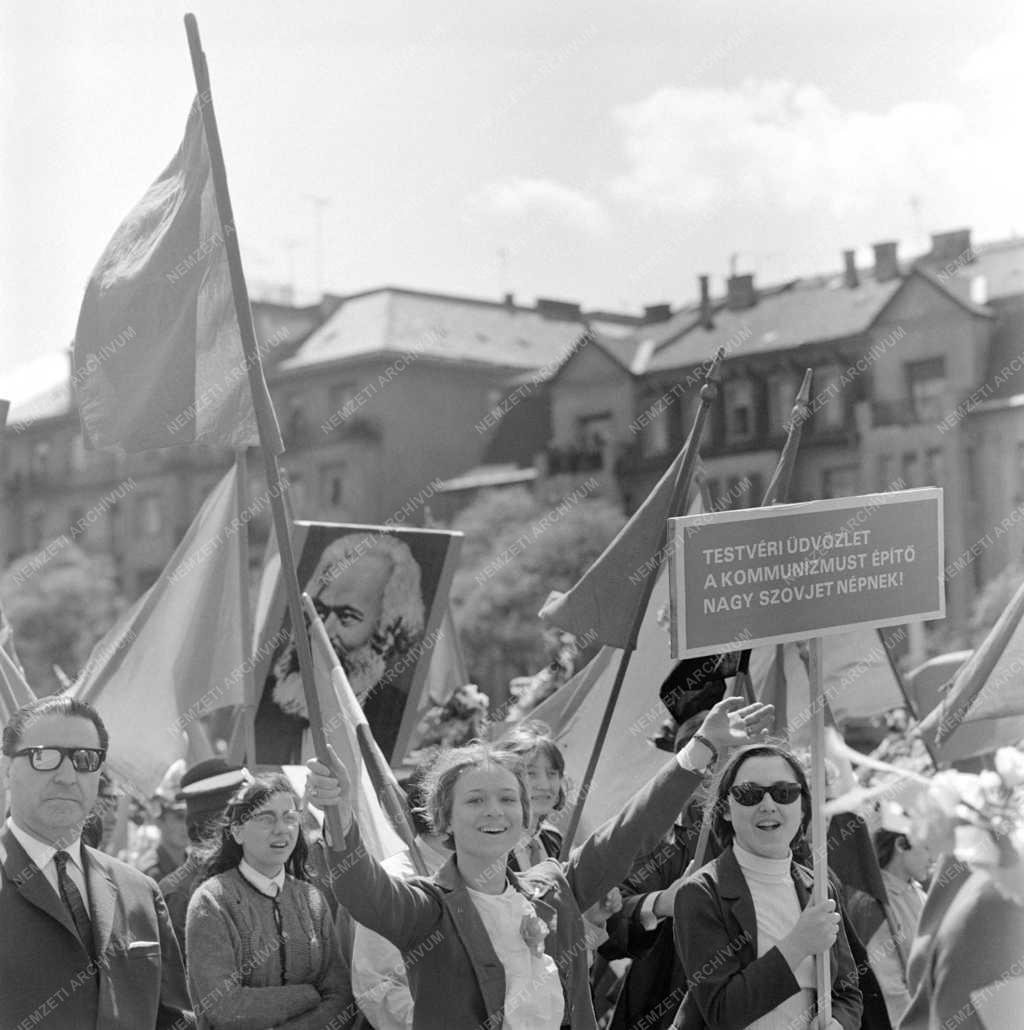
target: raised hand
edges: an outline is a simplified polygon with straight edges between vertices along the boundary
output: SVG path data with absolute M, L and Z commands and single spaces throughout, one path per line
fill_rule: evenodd
M 344 765 L 332 747 L 326 745 L 331 763 L 330 768 L 315 758 L 308 760 L 306 764 L 309 771 L 306 787 L 306 796 L 309 802 L 319 808 L 334 806 L 338 809 L 343 832 L 347 834 L 353 819 L 353 791 L 352 782 Z
M 704 719 L 699 732 L 712 743 L 720 756 L 730 748 L 753 742 L 770 733 L 774 720 L 774 706 L 757 702 L 744 706 L 744 699 L 739 697 L 726 697 L 712 708 Z

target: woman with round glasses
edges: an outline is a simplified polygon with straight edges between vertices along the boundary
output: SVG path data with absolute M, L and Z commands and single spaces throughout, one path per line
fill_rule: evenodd
M 676 896 L 674 915 L 676 946 L 687 977 L 688 990 L 676 1025 L 691 1030 L 707 1027 L 723 1030 L 797 1030 L 814 1025 L 816 1005 L 815 955 L 831 949 L 832 1015 L 829 1029 L 858 1030 L 863 1009 L 857 975 L 834 897 L 818 905 L 811 904 L 812 872 L 793 861 L 791 846 L 807 830 L 811 815 L 811 799 L 806 777 L 794 754 L 780 745 L 765 743 L 742 748 L 732 754 L 715 779 L 709 799 L 713 832 L 725 851 L 683 883 Z
M 190 902 L 186 922 L 189 987 L 200 1030 L 230 1027 L 239 1030 L 318 1030 L 345 1025 L 340 1016 L 344 1008 L 342 973 L 329 908 L 321 892 L 306 879 L 307 845 L 300 828 L 299 799 L 283 774 L 264 774 L 241 786 L 227 806 L 219 840 L 206 866 L 208 878 L 197 889 Z

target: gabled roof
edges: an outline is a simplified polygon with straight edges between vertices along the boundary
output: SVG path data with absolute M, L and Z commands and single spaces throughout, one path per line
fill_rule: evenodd
M 421 356 L 464 363 L 470 362 L 512 369 L 535 369 L 557 362 L 570 350 L 590 322 L 584 313 L 577 318 L 548 316 L 538 310 L 513 304 L 422 292 L 389 286 L 345 298 L 335 312 L 300 346 L 294 355 L 278 364 L 277 371 L 283 374 L 347 359 L 383 354 L 418 352 Z M 612 333 L 635 328 L 636 321 L 626 327 L 599 319 L 600 325 Z
M 1024 294 L 1024 238 L 1016 237 L 974 247 L 971 252 L 973 260 L 963 264 L 952 263 L 951 274 L 941 269 L 948 277 L 946 281 L 961 282 L 983 277 L 985 292 L 991 301 Z

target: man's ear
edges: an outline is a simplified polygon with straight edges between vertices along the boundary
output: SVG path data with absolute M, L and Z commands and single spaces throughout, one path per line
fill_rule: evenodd
M 231 825 L 230 832 L 236 843 L 240 845 L 242 844 L 241 835 L 242 831 L 242 827 L 238 825 Z

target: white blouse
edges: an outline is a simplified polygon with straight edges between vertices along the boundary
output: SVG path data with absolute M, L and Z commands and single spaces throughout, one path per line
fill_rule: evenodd
M 512 886 L 508 884 L 503 894 L 495 895 L 467 889 L 486 928 L 493 947 L 504 968 L 506 984 L 503 1026 L 508 1030 L 560 1030 L 564 1008 L 564 1001 L 557 968 L 553 959 L 543 951 L 539 956 L 532 951 L 522 936 L 521 929 L 525 917 L 537 914 L 529 900 Z

